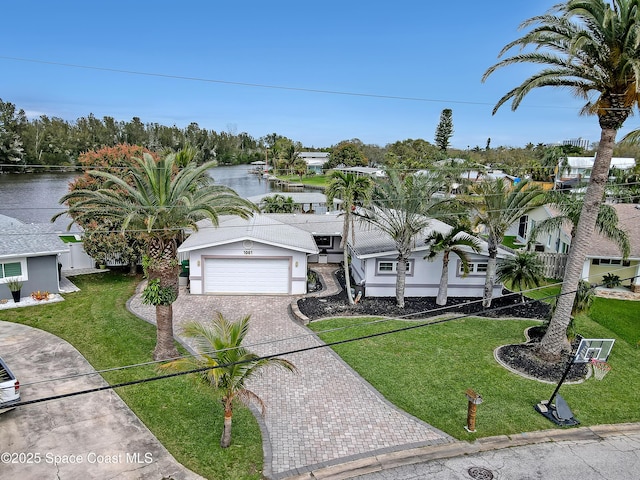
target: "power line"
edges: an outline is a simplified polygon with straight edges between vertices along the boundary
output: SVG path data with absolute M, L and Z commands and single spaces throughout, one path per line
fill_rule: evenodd
M 333 90 L 308 88 L 235 81 L 216 79 L 150 72 L 76 64 L 7 56 L 0 56 L 0 59 L 72 68 L 132 75 L 190 81 L 247 87 L 288 91 L 345 96 L 373 98 L 387 100 L 397 100 L 417 102 L 438 103 L 485 106 L 495 106 L 494 102 L 482 102 L 438 99 L 419 97 L 413 97 Z M 551 106 L 528 106 L 534 108 L 575 110 L 575 107 Z
M 481 317 L 487 313 L 512 308 L 512 304 L 467 314 L 461 314 L 454 311 L 456 309 L 483 302 L 483 298 L 461 305 L 449 305 L 393 317 L 386 317 L 353 325 L 351 324 L 285 338 L 247 344 L 240 347 L 233 347 L 217 350 L 218 352 L 234 350 L 238 348 L 248 348 L 273 345 L 282 342 L 318 336 L 318 335 L 378 324 L 432 314 L 428 317 L 434 317 L 437 312 L 450 313 L 455 316 L 443 320 L 455 320 L 470 317 Z M 215 350 L 206 350 L 195 354 L 183 355 L 178 357 L 135 364 L 70 375 L 26 383 L 22 383 L 21 386 L 27 386 L 95 375 L 105 373 L 159 364 L 179 359 L 196 357 L 202 354 L 209 354 Z M 554 287 L 561 286 L 563 282 L 528 289 L 504 295 L 500 298 L 530 293 Z M 522 305 L 549 300 L 560 297 L 563 293 L 557 293 L 536 299 L 532 299 L 522 304 Z M 440 321 L 431 321 L 421 324 L 425 326 L 440 323 Z M 626 266 L 611 270 L 610 272 L 625 270 Z M 285 355 L 291 352 L 286 352 L 265 357 L 269 358 L 273 356 Z M 632 280 L 637 277 L 626 277 L 620 281 Z M 593 290 L 602 284 L 590 286 Z M 89 393 L 97 390 L 90 390 L 85 393 Z M 388 332 L 395 333 L 396 329 Z M 575 293 L 571 291 L 564 294 Z M 354 342 L 360 338 L 355 337 Z M 161 376 L 157 379 L 168 377 Z M 186 373 L 194 373 L 200 370 Z
M 179 372 L 140 379 L 73 392 L 20 402 L 13 404 L 16 407 L 29 405 L 54 400 L 91 393 L 161 380 L 200 372 L 250 363 L 252 360 L 242 361 L 205 367 Z M 440 324 L 463 318 L 477 317 L 477 314 L 464 314 L 460 316 L 452 318 L 448 318 L 421 323 L 404 327 L 342 340 L 305 347 L 272 354 L 260 356 L 254 360 L 266 360 L 310 351 L 354 342 L 382 336 Z M 507 306 L 497 307 L 487 310 L 481 313 L 486 313 L 498 311 L 513 307 L 509 305 Z M 532 303 L 538 300 L 533 300 L 524 303 L 524 305 Z

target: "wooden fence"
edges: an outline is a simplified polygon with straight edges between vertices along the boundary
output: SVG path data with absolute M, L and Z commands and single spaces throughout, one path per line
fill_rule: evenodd
M 544 266 L 544 274 L 545 278 L 560 279 L 564 278 L 564 272 L 567 264 L 568 254 L 548 253 L 538 253 L 538 257 L 542 262 Z

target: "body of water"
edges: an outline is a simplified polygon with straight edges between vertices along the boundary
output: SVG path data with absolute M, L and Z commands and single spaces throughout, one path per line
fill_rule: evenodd
M 0 214 L 6 215 L 27 223 L 49 223 L 53 215 L 65 209 L 58 201 L 68 190 L 69 183 L 77 177 L 78 173 L 60 173 L 49 172 L 45 173 L 21 174 L 6 174 L 0 175 Z M 242 197 L 249 197 L 270 192 L 271 188 L 268 182 L 256 175 L 249 174 L 250 165 L 237 165 L 212 168 L 209 172 L 216 182 L 227 186 L 233 189 Z M 65 231 L 70 222 L 69 217 L 64 216 L 55 222 L 56 228 L 61 231 Z

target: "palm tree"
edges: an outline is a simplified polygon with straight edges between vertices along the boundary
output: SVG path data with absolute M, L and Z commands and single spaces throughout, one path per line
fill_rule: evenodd
M 549 234 L 557 231 L 566 224 L 571 225 L 571 237 L 575 238 L 577 225 L 578 225 L 583 205 L 581 200 L 572 195 L 554 193 L 549 196 L 549 203 L 555 207 L 560 211 L 559 215 L 544 220 L 537 223 L 531 231 L 530 237 L 530 241 L 535 241 L 538 235 L 543 234 Z M 624 258 L 628 257 L 630 250 L 629 238 L 626 232 L 618 227 L 618 217 L 615 208 L 609 204 L 601 203 L 598 210 L 595 227 L 599 233 L 617 244 Z
M 351 294 L 351 289 L 349 268 L 348 243 L 350 232 L 352 237 L 351 241 L 352 245 L 355 243 L 355 235 L 353 227 L 353 213 L 357 206 L 367 203 L 370 197 L 373 185 L 372 180 L 368 177 L 337 171 L 333 171 L 330 177 L 330 181 L 325 193 L 329 204 L 333 203 L 334 198 L 338 198 L 342 200 L 341 204 L 343 220 L 343 229 L 340 246 L 343 250 L 343 263 L 345 278 L 345 287 L 349 304 L 354 304 L 354 300 Z
M 570 170 L 568 163 L 566 154 L 561 146 L 555 145 L 556 146 L 545 147 L 541 161 L 544 171 L 545 181 L 550 178 L 552 178 L 553 184 L 553 190 L 555 190 L 559 174 L 561 176 L 564 171 Z
M 502 261 L 497 267 L 496 271 L 498 279 L 503 283 L 509 282 L 513 288 L 520 291 L 521 300 L 524 304 L 524 297 L 522 290 L 534 286 L 539 287 L 544 277 L 544 267 L 542 263 L 535 252 L 523 251 L 517 251 L 514 257 L 509 257 Z
M 262 211 L 266 213 L 293 213 L 295 208 L 295 204 L 291 196 L 286 197 L 280 194 L 275 194 L 271 196 L 264 197 L 262 201 Z
M 476 225 L 484 225 L 488 235 L 487 241 L 489 255 L 483 297 L 483 306 L 489 307 L 492 300 L 496 269 L 498 245 L 502 242 L 507 229 L 518 219 L 541 202 L 542 192 L 539 187 L 531 184 L 526 180 L 520 182 L 512 187 L 501 178 L 481 181 L 472 188 L 472 193 L 476 195 L 469 200 L 476 210 Z
M 566 333 L 570 318 L 570 314 L 590 239 L 595 227 L 599 206 L 602 201 L 617 133 L 640 100 L 639 0 L 568 0 L 552 8 L 549 13 L 526 20 L 521 26 L 532 30 L 504 47 L 500 55 L 515 47 L 520 48 L 533 47 L 532 51 L 518 53 L 497 63 L 485 72 L 483 81 L 499 68 L 513 64 L 532 63 L 546 66 L 503 96 L 494 108 L 494 113 L 507 101 L 512 100 L 511 109 L 515 110 L 530 91 L 541 86 L 569 87 L 574 95 L 587 100 L 581 113 L 597 115 L 601 131 L 596 157 L 566 269 L 561 293 L 549 327 L 539 346 L 539 356 L 556 359 L 569 348 Z
M 268 367 L 278 367 L 290 371 L 297 370 L 292 363 L 282 358 L 268 358 L 260 357 L 243 347 L 242 343 L 248 332 L 250 316 L 245 316 L 234 322 L 226 319 L 219 311 L 211 324 L 207 325 L 194 321 L 186 323 L 183 334 L 192 339 L 199 356 L 191 356 L 178 359 L 162 365 L 161 369 L 172 371 L 190 369 L 206 369 L 199 373 L 200 378 L 215 389 L 221 400 L 224 411 L 224 422 L 220 445 L 224 449 L 230 446 L 234 402 L 237 400 L 246 405 L 252 402 L 260 406 L 263 416 L 265 412 L 264 402 L 256 393 L 246 388 L 247 382 Z
M 431 216 L 437 213 L 443 213 L 450 200 L 441 199 L 436 195 L 442 184 L 439 178 L 434 175 L 408 175 L 403 178 L 394 170 L 387 170 L 387 178 L 376 179 L 370 204 L 364 209 L 355 213 L 362 220 L 378 228 L 392 239 L 398 252 L 397 261 L 396 294 L 397 307 L 404 308 L 404 299 L 406 280 L 406 265 L 412 251 L 416 235 L 429 225 Z
M 149 289 L 146 300 L 156 307 L 157 341 L 153 356 L 157 360 L 179 356 L 173 341 L 173 320 L 172 303 L 177 298 L 179 265 L 177 258 L 177 248 L 184 228 L 197 229 L 197 221 L 208 217 L 216 227 L 219 215 L 229 214 L 248 218 L 256 208 L 254 204 L 240 197 L 228 187 L 214 184 L 206 171 L 216 164 L 212 162 L 197 166 L 195 162 L 189 162 L 181 171 L 176 167 L 176 154 L 170 154 L 157 162 L 145 152 L 142 159 L 132 158 L 132 165 L 128 173 L 130 183 L 114 174 L 98 171 L 87 172 L 105 181 L 102 188 L 94 191 L 82 189 L 72 191 L 60 198 L 60 203 L 69 202 L 69 213 L 80 223 L 89 222 L 92 218 L 115 219 L 124 231 L 137 231 L 144 235 L 147 245 Z M 54 219 L 67 212 L 60 212 Z
M 450 254 L 453 253 L 460 259 L 465 277 L 469 272 L 469 260 L 467 248 L 477 253 L 481 250 L 479 241 L 470 235 L 464 225 L 456 225 L 446 234 L 434 230 L 426 239 L 425 243 L 429 245 L 430 250 L 428 255 L 423 258 L 432 261 L 441 253 L 443 254 L 442 263 L 442 269 L 438 292 L 436 300 L 436 304 L 441 306 L 446 305 L 448 295 L 447 291 L 448 287 L 449 268 Z

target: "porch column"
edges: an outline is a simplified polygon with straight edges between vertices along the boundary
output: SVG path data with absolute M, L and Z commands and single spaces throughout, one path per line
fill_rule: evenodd
M 582 280 L 591 283 L 590 276 L 591 259 L 590 258 L 586 258 L 583 265 L 582 274 Z
M 631 291 L 635 293 L 640 293 L 640 260 L 636 265 L 635 273 L 635 277 L 632 282 L 631 285 Z

